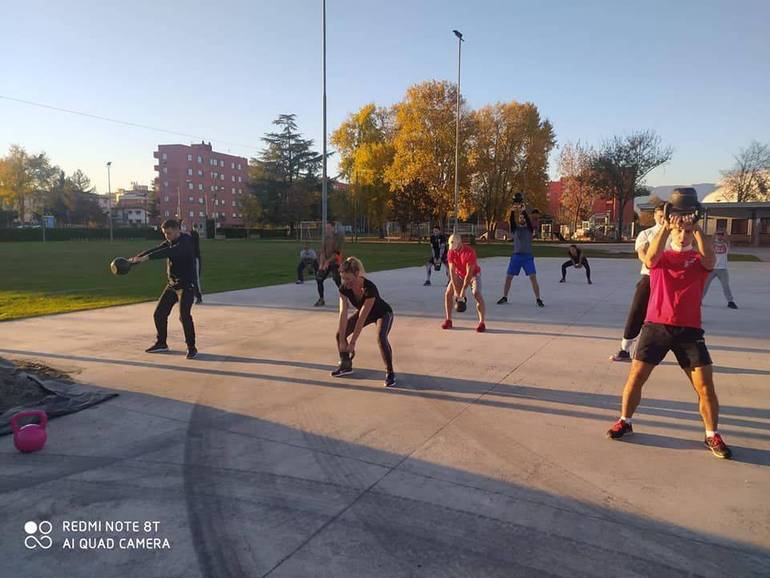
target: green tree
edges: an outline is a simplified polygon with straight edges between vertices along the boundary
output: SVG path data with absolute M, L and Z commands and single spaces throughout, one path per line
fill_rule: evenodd
M 258 197 L 262 208 L 264 221 L 274 224 L 289 224 L 293 228 L 299 221 L 308 217 L 319 186 L 318 172 L 323 156 L 312 150 L 313 140 L 302 138 L 297 126 L 294 114 L 282 114 L 272 123 L 280 128 L 275 132 L 267 133 L 262 140 L 266 144 L 259 157 L 251 160 L 250 183 L 252 192 Z

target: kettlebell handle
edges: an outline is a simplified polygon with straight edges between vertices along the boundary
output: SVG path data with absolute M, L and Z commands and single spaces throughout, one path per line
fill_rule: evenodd
M 45 411 L 39 410 L 28 410 L 16 414 L 12 417 L 10 422 L 12 430 L 14 433 L 18 432 L 21 428 L 17 425 L 17 420 L 24 417 L 37 417 L 40 421 L 39 425 L 45 429 L 47 425 L 47 415 Z

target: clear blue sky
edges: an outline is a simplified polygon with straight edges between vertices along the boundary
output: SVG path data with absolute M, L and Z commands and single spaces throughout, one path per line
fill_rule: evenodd
M 473 0 L 328 0 L 328 95 L 330 132 L 351 112 L 370 101 L 389 106 L 400 99 L 408 85 L 428 79 L 456 79 L 456 41 L 450 30 L 458 27 L 464 34 L 462 91 L 472 107 L 498 101 L 533 101 L 554 125 L 559 143 L 576 139 L 595 144 L 615 133 L 652 128 L 675 150 L 672 163 L 649 177 L 649 185 L 712 182 L 732 163 L 732 155 L 752 139 L 770 142 L 770 2 L 763 0 L 553 0 L 509 1 Z M 272 120 L 280 113 L 297 113 L 301 130 L 320 145 L 321 0 L 124 1 L 108 0 L 28 0 L 3 4 L 1 96 L 13 97 L 197 135 L 234 154 L 253 156 Z M 0 155 L 14 142 L 33 152 L 44 151 L 67 172 L 82 168 L 101 192 L 106 191 L 106 161 L 113 161 L 112 189 L 137 181 L 148 185 L 154 174 L 152 153 L 157 144 L 192 140 L 51 111 L 0 99 Z M 220 142 L 249 144 L 251 149 Z

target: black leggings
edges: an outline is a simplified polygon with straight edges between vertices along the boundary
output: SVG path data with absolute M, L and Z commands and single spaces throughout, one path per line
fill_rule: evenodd
M 377 326 L 377 338 L 380 352 L 388 373 L 393 373 L 392 348 L 388 340 L 388 336 L 393 324 L 394 316 L 392 311 L 374 322 Z M 354 331 L 359 318 L 359 313 L 357 312 L 348 319 L 345 332 L 345 338 L 349 337 Z M 350 360 L 349 354 L 340 352 L 340 356 L 342 360 Z M 340 335 L 338 331 L 336 335 L 336 343 L 339 350 Z M 365 326 L 370 324 L 366 322 Z
M 339 271 L 339 267 L 336 261 L 332 261 L 325 270 L 319 270 L 316 275 L 319 298 L 324 299 L 324 282 L 330 273 L 338 289 L 341 284 L 341 279 Z
M 562 279 L 566 279 L 566 272 L 568 267 L 576 265 L 572 260 L 568 260 L 563 263 L 561 267 L 562 273 Z M 591 280 L 590 275 L 590 266 L 587 259 L 583 259 L 583 266 L 585 270 L 587 280 L 589 281 Z
M 197 286 L 193 283 L 175 286 L 167 286 L 161 296 L 154 312 L 154 318 L 157 334 L 157 342 L 163 344 L 167 343 L 167 330 L 168 318 L 174 305 L 179 302 L 179 316 L 183 329 L 186 343 L 188 347 L 195 347 L 195 331 L 191 311 L 196 296 Z
M 304 272 L 308 267 L 311 268 L 314 276 L 318 275 L 318 260 L 301 260 L 298 265 L 297 270 L 297 279 L 300 281 L 304 281 Z
M 635 339 L 640 333 L 646 317 L 647 310 L 650 293 L 650 279 L 649 275 L 643 275 L 637 284 L 628 315 L 624 331 L 623 338 L 630 340 Z

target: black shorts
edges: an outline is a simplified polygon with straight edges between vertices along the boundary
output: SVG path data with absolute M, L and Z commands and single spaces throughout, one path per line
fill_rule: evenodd
M 659 365 L 669 351 L 673 351 L 681 368 L 690 369 L 711 365 L 712 361 L 705 344 L 704 331 L 700 329 L 652 323 L 644 323 L 634 357 L 635 360 L 655 365 Z

